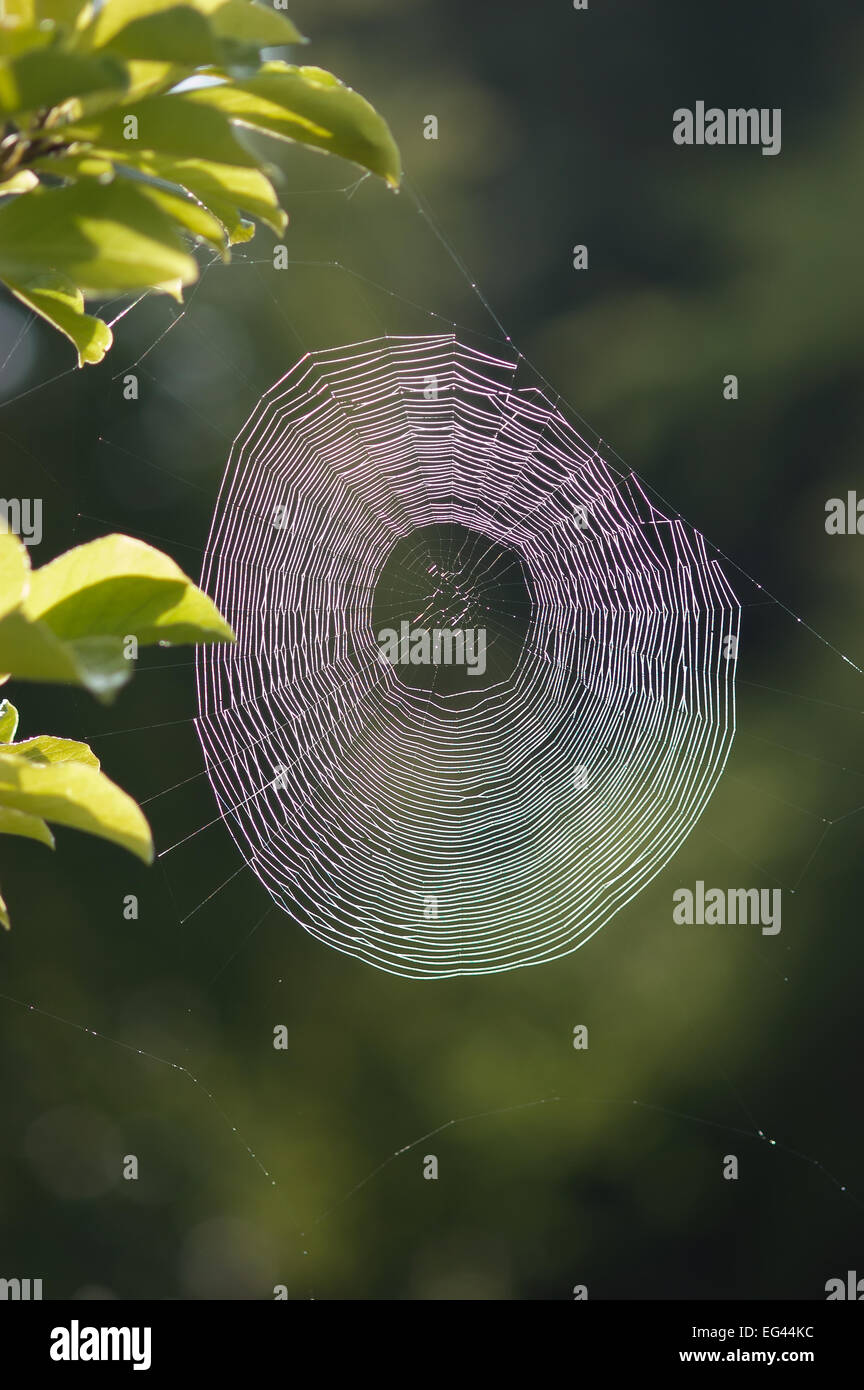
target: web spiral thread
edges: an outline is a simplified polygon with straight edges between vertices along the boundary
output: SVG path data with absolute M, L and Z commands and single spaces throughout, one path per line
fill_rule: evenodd
M 202 583 L 237 631 L 237 645 L 198 649 L 198 727 L 209 778 L 222 815 L 249 865 L 282 909 L 326 944 L 397 975 L 418 978 L 490 973 L 554 960 L 579 948 L 659 872 L 692 830 L 723 771 L 735 729 L 734 685 L 740 606 L 700 534 L 657 510 L 633 476 L 619 476 L 538 390 L 515 388 L 515 366 L 442 335 L 374 340 L 307 355 L 263 397 L 232 448 L 208 542 Z M 411 687 L 398 667 L 382 660 L 373 620 L 377 584 L 394 547 L 431 528 L 457 526 L 471 538 L 468 582 L 489 622 L 489 640 L 519 646 L 502 678 L 456 692 Z M 494 547 L 525 571 L 526 611 L 522 635 L 507 634 L 485 557 Z

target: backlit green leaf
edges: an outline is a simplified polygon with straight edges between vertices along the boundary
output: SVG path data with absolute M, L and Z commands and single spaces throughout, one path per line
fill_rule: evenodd
M 10 531 L 0 528 L 0 618 L 19 605 L 28 592 L 31 573 L 29 555 L 26 547 L 20 539 Z M 0 670 L 6 669 L 0 665 Z
M 73 740 L 62 739 L 47 735 L 41 735 L 3 748 L 2 751 L 26 758 L 35 763 L 58 763 L 75 762 L 84 764 L 98 770 L 100 766 L 99 760 L 86 743 Z
M 48 272 L 43 276 L 35 277 L 26 284 L 6 282 L 13 295 L 68 337 L 77 349 L 79 366 L 100 362 L 112 345 L 113 337 L 110 327 L 102 320 L 84 313 L 84 297 L 74 284 L 56 273 Z
M 193 67 L 219 63 L 220 53 L 208 20 L 192 6 L 175 3 L 169 8 L 133 19 L 106 39 L 94 36 L 93 47 L 129 60 L 164 62 Z M 109 20 L 114 6 L 112 1 L 102 11 Z
M 149 286 L 173 290 L 177 284 L 191 284 L 197 277 L 197 264 L 187 251 L 173 219 L 132 183 L 120 179 L 105 187 L 91 181 L 57 189 L 37 188 L 22 198 L 11 200 L 0 208 L 0 277 L 22 285 L 49 269 L 69 278 L 85 293 L 100 294 Z
M 27 617 L 41 620 L 57 637 L 71 641 L 95 633 L 120 637 L 133 634 L 141 645 L 163 641 L 233 641 L 232 631 L 213 604 L 169 557 L 139 540 L 121 535 L 110 535 L 70 550 L 32 574 L 30 592 L 23 606 Z
M 147 96 L 165 92 L 191 74 L 191 69 L 172 62 L 135 61 L 128 62 L 127 68 L 129 79 L 128 99 L 137 101 Z
M 0 62 L 0 115 L 9 116 L 18 113 L 56 106 L 73 97 L 106 90 L 126 90 L 128 78 L 123 64 L 110 55 L 80 55 L 51 47 L 25 53 L 13 59 Z
M 398 187 L 402 175 L 397 147 L 386 123 L 363 97 L 322 69 L 271 63 L 249 78 L 197 88 L 185 94 L 191 104 L 223 112 L 233 120 L 283 138 L 304 143 L 351 160 Z
M 213 30 L 219 37 L 232 39 L 262 47 L 276 47 L 307 42 L 296 27 L 287 17 L 273 9 L 244 0 L 202 0 L 200 7 L 209 14 Z
M 7 808 L 24 812 L 50 822 L 85 831 L 119 844 L 149 864 L 153 857 L 152 837 L 145 817 L 135 802 L 101 772 L 88 765 L 76 762 L 38 764 L 0 749 L 0 804 Z
M 97 698 L 106 703 L 113 699 L 134 672 L 132 663 L 124 659 L 122 643 L 118 637 L 92 637 L 73 642 L 66 642 L 54 635 L 44 623 L 30 621 L 19 608 L 0 618 L 0 670 L 14 672 L 16 679 L 83 686 Z
M 280 207 L 277 193 L 269 179 L 259 169 L 219 164 L 206 160 L 180 160 L 165 156 L 143 154 L 136 159 L 133 167 L 149 175 L 183 186 L 211 211 L 225 227 L 231 241 L 247 240 L 255 230 L 241 221 L 241 212 L 256 217 L 281 235 L 287 223 L 287 216 Z
M 0 703 L 0 744 L 11 743 L 17 730 L 19 716 L 16 708 L 8 700 L 4 699 Z
M 69 139 L 86 140 L 103 151 L 110 151 L 122 162 L 125 155 L 143 151 L 176 157 L 212 160 L 219 163 L 258 167 L 255 157 L 240 144 L 233 132 L 227 115 L 213 106 L 192 100 L 200 89 L 147 97 L 138 102 L 83 118 L 65 129 Z M 133 139 L 126 136 L 133 127 L 130 118 L 137 124 L 137 136 Z
M 55 845 L 54 837 L 47 824 L 43 819 L 21 811 L 13 810 L 0 805 L 0 834 L 9 834 L 35 840 L 53 849 Z
M 50 20 L 63 27 L 70 30 L 87 22 L 92 12 L 93 7 L 89 0 L 36 0 L 35 7 L 37 16 L 41 21 Z
M 112 182 L 115 175 L 115 167 L 112 159 L 95 155 L 88 149 L 75 152 L 67 150 L 61 153 L 51 153 L 33 162 L 32 169 L 70 180 L 81 178 L 92 178 L 104 183 Z M 0 192 L 6 192 L 6 185 L 1 185 Z
M 9 56 L 31 49 L 46 46 L 54 42 L 60 32 L 74 30 L 78 22 L 86 22 L 92 7 L 87 0 L 34 0 L 3 0 L 0 16 L 0 55 Z
M 222 223 L 210 212 L 192 199 L 164 189 L 142 185 L 140 190 L 172 218 L 174 222 L 183 226 L 192 235 L 210 243 L 223 252 L 227 249 L 227 236 Z
M 127 658 L 125 638 L 134 637 L 138 644 L 231 641 L 234 635 L 214 605 L 168 556 L 133 538 L 114 535 L 75 548 L 35 572 L 22 569 L 17 537 L 0 536 L 0 593 L 5 565 L 9 580 L 10 610 L 0 617 L 0 671 L 11 671 L 19 679 L 82 685 L 102 701 L 110 701 L 131 677 L 134 662 Z
M 54 35 L 52 28 L 39 29 L 32 21 L 24 21 L 9 15 L 7 5 L 7 12 L 0 21 L 0 54 L 4 58 L 10 58 L 24 52 L 48 46 L 53 41 Z
M 129 25 L 146 18 L 161 14 L 177 6 L 179 0 L 109 0 L 101 5 L 93 20 L 82 34 L 81 44 L 90 48 L 101 48 Z

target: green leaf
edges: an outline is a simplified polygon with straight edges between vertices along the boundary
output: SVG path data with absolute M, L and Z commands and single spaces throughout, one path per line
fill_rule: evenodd
M 128 84 L 127 73 L 122 63 L 112 56 L 80 55 L 53 47 L 24 53 L 15 59 L 0 61 L 0 115 L 6 116 L 56 106 L 73 97 L 108 90 L 125 90 Z
M 80 290 L 69 279 L 47 271 L 44 276 L 36 277 L 25 284 L 16 284 L 7 280 L 7 286 L 18 299 L 69 338 L 77 349 L 79 366 L 96 363 L 102 360 L 113 343 L 112 329 L 102 320 L 86 314 L 84 310 L 84 298 Z
M 4 699 L 0 703 L 0 744 L 11 743 L 17 730 L 19 718 L 18 711 L 8 700 Z
M 91 48 L 101 48 L 131 24 L 150 17 L 160 15 L 178 6 L 178 0 L 110 0 L 101 5 L 94 19 L 82 32 L 80 41 L 82 45 Z M 202 5 L 196 5 L 196 9 L 203 10 Z
M 257 167 L 257 159 L 237 141 L 226 115 L 212 106 L 192 101 L 197 91 L 206 89 L 147 97 L 137 102 L 94 114 L 63 128 L 67 139 L 87 141 L 104 152 L 109 151 L 120 161 L 141 151 L 177 157 L 212 160 L 218 163 Z M 137 139 L 126 139 L 129 117 L 134 117 L 137 124 Z
M 214 33 L 221 38 L 231 39 L 261 47 L 275 47 L 308 42 L 289 19 L 273 9 L 244 0 L 200 0 L 199 7 L 209 15 Z
M 7 930 L 11 929 L 11 924 L 6 903 L 1 894 L 0 895 L 0 924 Z
M 120 179 L 104 187 L 90 180 L 71 186 L 49 190 L 41 187 L 0 207 L 0 278 L 22 285 L 49 270 L 71 279 L 86 295 L 150 287 L 177 294 L 179 285 L 193 283 L 198 273 L 196 262 L 188 253 L 173 219 L 132 183 Z
M 285 45 L 305 42 L 304 38 L 289 19 L 271 8 L 252 3 L 248 0 L 192 0 L 192 8 L 209 34 L 256 47 Z M 95 21 L 81 38 L 91 48 L 101 48 L 111 45 L 124 33 L 129 34 L 135 27 L 143 34 L 145 25 L 154 25 L 179 8 L 190 8 L 178 4 L 178 0 L 112 0 L 101 9 Z M 166 57 L 180 57 L 175 50 L 166 52 Z M 213 59 L 194 59 L 196 66 L 205 61 L 218 61 Z M 130 53 L 125 56 L 140 56 Z
M 96 21 L 90 41 L 94 49 L 110 52 L 125 59 L 169 63 L 195 67 L 218 63 L 221 56 L 208 20 L 192 6 L 174 3 L 167 8 L 132 19 L 120 28 L 116 28 L 117 16 L 113 14 L 116 0 L 104 5 Z M 115 31 L 106 38 L 103 31 L 113 26 Z
M 53 634 L 47 625 L 28 618 L 21 608 L 28 594 L 32 575 L 27 550 L 18 537 L 8 532 L 0 532 L 0 672 L 14 672 L 19 679 L 67 683 L 86 686 L 98 699 L 109 701 L 132 676 L 132 664 L 124 659 L 121 641 L 113 637 L 91 638 L 65 644 Z M 2 675 L 0 685 L 9 677 Z
M 28 0 L 4 0 L 0 10 L 0 55 L 7 57 L 51 45 L 65 32 L 73 31 L 79 22 L 86 22 L 92 7 L 88 0 Z
M 206 642 L 234 640 L 232 631 L 213 604 L 169 557 L 143 542 L 127 536 L 111 535 L 72 549 L 32 574 L 30 591 L 23 606 L 28 619 L 40 619 L 54 635 L 68 642 L 95 634 L 120 638 L 133 634 L 141 645 L 162 642 Z
M 189 76 L 194 69 L 169 62 L 130 61 L 127 65 L 129 81 L 128 99 L 137 101 L 145 97 L 167 91 Z
M 153 862 L 152 837 L 145 817 L 135 802 L 101 772 L 85 764 L 73 762 L 37 764 L 0 749 L 0 802 L 4 807 L 25 812 L 50 822 L 67 826 L 99 836 L 124 847 L 147 863 Z
M 26 547 L 20 539 L 10 531 L 0 529 L 0 618 L 18 606 L 24 600 L 29 588 L 31 569 L 29 555 Z M 0 670 L 6 669 L 0 665 Z
M 53 849 L 55 845 L 54 837 L 45 821 L 40 818 L 27 813 L 6 808 L 0 805 L 0 834 L 10 834 L 35 840 Z
M 8 13 L 11 7 L 7 0 L 4 14 L 0 22 L 0 54 L 5 58 L 13 57 L 21 53 L 48 46 L 53 40 L 54 34 L 52 27 L 41 28 L 36 24 L 32 6 L 30 6 L 30 18 L 25 17 L 23 13 L 16 15 Z
M 49 20 L 69 30 L 87 22 L 92 11 L 92 5 L 89 0 L 36 0 L 35 8 L 38 18 L 42 21 Z
M 394 188 L 402 179 L 398 150 L 386 123 L 366 100 L 325 70 L 270 62 L 254 77 L 193 89 L 186 94 L 192 104 L 221 111 L 235 121 L 283 138 L 314 146 L 350 160 L 386 179 Z
M 181 225 L 194 236 L 210 243 L 223 253 L 227 252 L 228 238 L 222 222 L 210 212 L 194 200 L 167 190 L 142 184 L 141 191 L 172 218 L 174 222 Z M 223 254 L 223 259 L 231 259 L 227 254 Z
M 139 644 L 233 641 L 232 631 L 213 604 L 166 555 L 133 538 L 115 535 L 75 548 L 35 572 L 21 569 L 17 538 L 0 536 L 0 594 L 4 564 L 9 572 L 10 610 L 0 617 L 0 670 L 13 672 L 18 679 L 82 685 L 101 700 L 108 703 L 131 677 L 134 665 L 124 652 L 124 638 L 134 636 Z
M 46 173 L 58 178 L 74 179 L 91 178 L 103 183 L 112 182 L 115 175 L 114 164 L 110 158 L 95 156 L 89 149 L 76 152 L 66 150 L 62 152 L 51 152 L 42 158 L 32 161 L 31 169 Z M 1 185 L 0 193 L 6 193 L 8 185 Z
M 77 741 L 41 736 L 15 744 L 1 735 L 9 730 L 8 711 L 15 717 L 10 730 L 13 737 L 17 723 L 17 711 L 5 701 L 0 706 L 0 740 L 4 745 L 3 752 L 40 764 L 75 762 L 99 770 L 99 760 L 87 745 Z M 19 835 L 36 840 L 53 848 L 54 837 L 43 819 L 28 812 L 4 806 L 0 795 L 0 833 Z
M 184 187 L 218 218 L 226 229 L 231 242 L 250 239 L 255 229 L 242 221 L 241 212 L 258 218 L 280 235 L 284 232 L 288 218 L 279 205 L 278 195 L 269 179 L 259 169 L 219 164 L 203 159 L 179 160 L 169 157 L 144 154 L 135 160 L 134 167 L 141 172 Z
M 35 763 L 55 763 L 78 762 L 99 770 L 100 762 L 88 745 L 82 742 L 45 735 L 41 735 L 3 748 L 1 751 L 24 757 Z
M 53 634 L 46 624 L 30 621 L 19 608 L 0 619 L 0 670 L 14 672 L 16 679 L 83 686 L 105 704 L 111 701 L 133 673 L 133 664 L 124 658 L 122 643 L 117 637 L 87 638 L 72 642 L 64 642 Z

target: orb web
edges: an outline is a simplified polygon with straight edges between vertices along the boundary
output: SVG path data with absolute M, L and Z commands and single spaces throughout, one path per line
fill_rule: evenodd
M 199 648 L 197 728 L 217 805 L 247 862 L 282 910 L 325 944 L 399 976 L 422 978 L 488 973 L 555 960 L 579 948 L 654 877 L 688 836 L 721 775 L 735 733 L 734 682 L 740 607 L 720 567 L 692 527 L 659 513 L 634 476 L 616 473 L 539 390 L 515 387 L 516 366 L 444 335 L 374 340 L 306 355 L 262 398 L 231 450 L 208 541 L 202 582 L 236 629 L 236 646 Z M 488 655 L 482 680 L 443 668 L 419 673 L 382 658 L 378 625 L 388 612 L 401 621 L 471 617 L 485 631 Z

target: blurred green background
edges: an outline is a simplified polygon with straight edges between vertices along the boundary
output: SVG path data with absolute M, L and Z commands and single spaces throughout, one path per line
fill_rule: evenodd
M 726 570 L 744 605 L 737 740 L 725 778 L 693 836 L 655 883 L 583 949 L 558 964 L 491 977 L 423 983 L 394 979 L 326 949 L 270 904 L 221 824 L 208 826 L 149 872 L 106 844 L 62 832 L 55 857 L 20 840 L 0 843 L 0 871 L 15 927 L 0 943 L 0 1276 L 42 1277 L 47 1297 L 268 1298 L 280 1283 L 294 1299 L 568 1299 L 578 1283 L 594 1298 L 823 1298 L 825 1280 L 861 1266 L 864 1135 L 860 1105 L 860 933 L 861 676 L 734 569 L 737 564 L 844 653 L 861 661 L 862 539 L 825 535 L 825 502 L 861 484 L 864 281 L 861 270 L 864 14 L 849 0 L 824 8 L 797 0 L 696 8 L 681 1 L 458 5 L 450 0 L 297 0 L 291 15 L 314 41 L 302 58 L 330 68 L 369 97 L 393 125 L 411 186 L 398 195 L 308 152 L 269 146 L 282 171 L 291 267 L 272 270 L 272 236 L 261 231 L 229 267 L 208 270 L 179 321 L 168 300 L 147 299 L 117 324 L 117 344 L 102 367 L 70 372 L 66 347 L 5 299 L 0 307 L 2 495 L 44 498 L 45 536 L 34 562 L 111 529 L 153 539 L 197 577 L 226 451 L 260 395 L 304 350 L 389 333 L 460 331 L 494 351 L 497 328 L 411 198 L 418 191 L 519 348 L 626 460 L 731 559 Z M 108 712 L 78 693 L 21 686 L 8 691 L 22 710 L 22 730 L 90 738 L 108 774 L 145 802 L 162 849 L 214 820 L 197 740 L 192 653 L 181 649 L 146 653 L 133 684 Z M 783 931 L 673 926 L 670 894 L 700 877 L 710 885 L 783 887 Z M 705 104 L 783 108 L 783 153 L 673 146 L 672 110 Z M 139 374 L 140 400 L 123 401 L 126 371 Z M 139 1156 L 140 1180 L 121 1180 L 125 1154 Z M 574 244 L 589 246 L 589 270 L 572 270 Z M 740 1158 L 739 1181 L 722 1180 L 724 1155 Z M 739 375 L 740 400 L 723 400 L 725 374 Z M 139 895 L 139 921 L 123 920 L 124 895 Z M 572 1049 L 574 1025 L 589 1027 L 589 1050 Z M 423 1157 L 435 1153 L 440 1178 L 423 1180 Z M 422 138 L 427 114 L 439 117 L 438 141 Z M 275 1025 L 288 1027 L 288 1051 L 273 1050 Z M 440 1129 L 363 1181 L 396 1150 Z

